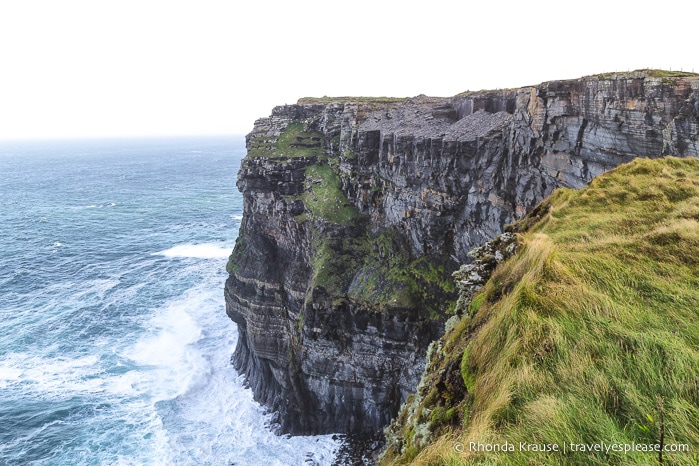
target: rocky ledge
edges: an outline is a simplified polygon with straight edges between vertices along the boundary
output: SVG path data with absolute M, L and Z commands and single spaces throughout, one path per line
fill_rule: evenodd
M 225 293 L 227 314 L 238 324 L 240 337 L 232 361 L 247 379 L 257 399 L 276 413 L 280 432 L 298 434 L 341 432 L 373 434 L 385 427 L 420 380 L 428 345 L 442 334 L 445 320 L 456 311 L 457 290 L 451 274 L 470 259 L 466 253 L 502 232 L 504 226 L 522 217 L 557 187 L 580 188 L 597 175 L 638 156 L 699 156 L 699 79 L 698 75 L 644 70 L 630 73 L 592 76 L 570 81 L 553 81 L 520 89 L 463 93 L 453 97 L 301 99 L 297 104 L 275 108 L 270 117 L 258 120 L 247 138 L 248 154 L 241 167 L 237 184 L 244 197 L 244 218 L 229 264 Z

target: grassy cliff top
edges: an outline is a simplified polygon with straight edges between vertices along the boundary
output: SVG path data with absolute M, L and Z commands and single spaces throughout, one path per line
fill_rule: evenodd
M 301 105 L 337 103 L 368 103 L 375 104 L 398 103 L 404 102 L 410 98 L 406 97 L 374 97 L 354 96 L 332 97 L 324 96 L 322 97 L 304 97 L 299 99 L 297 103 Z
M 649 78 L 677 78 L 698 77 L 699 73 L 684 71 L 676 71 L 653 69 L 641 69 L 637 70 L 624 72 L 614 72 L 602 73 L 586 77 L 583 79 L 590 78 L 595 78 L 603 80 Z
M 633 71 L 600 73 L 576 79 L 564 80 L 567 81 L 573 81 L 594 78 L 602 80 L 629 79 L 638 78 L 670 78 L 699 77 L 699 73 L 684 71 L 675 71 L 655 69 L 641 69 Z M 298 99 L 297 104 L 302 105 L 325 104 L 335 103 L 364 104 L 396 104 L 404 102 L 411 99 L 410 97 L 381 97 L 359 96 L 346 96 L 334 97 L 325 96 L 321 97 L 305 97 Z M 499 94 L 516 91 L 520 88 L 510 88 L 506 89 L 484 89 L 476 91 L 465 91 L 456 95 L 455 97 L 467 97 L 472 95 L 485 94 Z
M 663 78 L 664 82 L 670 78 L 695 78 L 699 77 L 699 73 L 684 71 L 675 71 L 652 69 L 639 69 L 639 70 L 620 72 L 609 72 L 586 76 L 580 78 L 555 80 L 550 82 L 570 82 L 588 80 L 619 80 L 649 78 Z M 488 94 L 494 95 L 515 92 L 522 88 L 537 87 L 535 86 L 523 86 L 519 88 L 491 89 L 484 89 L 476 91 L 466 91 L 458 94 L 454 97 L 467 97 Z
M 402 422 L 383 462 L 440 465 L 481 464 L 515 465 L 658 464 L 658 452 L 572 451 L 579 444 L 629 446 L 658 444 L 660 437 L 668 448 L 689 448 L 689 452 L 665 452 L 663 464 L 696 464 L 699 453 L 699 159 L 670 158 L 654 160 L 638 159 L 597 178 L 581 191 L 559 189 L 518 226 L 519 253 L 499 266 L 485 287 L 474 296 L 468 315 L 440 340 L 429 370 L 442 375 L 423 385 L 421 402 L 401 414 Z M 560 451 L 531 451 L 556 445 Z M 424 449 L 420 438 L 429 440 Z

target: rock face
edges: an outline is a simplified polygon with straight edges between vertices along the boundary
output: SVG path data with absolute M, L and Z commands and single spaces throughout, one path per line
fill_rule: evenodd
M 699 156 L 699 76 L 642 71 L 549 82 L 514 90 L 463 93 L 452 98 L 417 97 L 410 99 L 301 99 L 298 104 L 274 108 L 272 116 L 258 120 L 247 138 L 248 153 L 239 172 L 238 187 L 244 195 L 244 214 L 239 237 L 230 260 L 225 291 L 227 314 L 238 324 L 240 337 L 232 361 L 244 373 L 258 400 L 276 412 L 281 431 L 296 434 L 340 432 L 375 433 L 388 424 L 407 395 L 414 390 L 423 369 L 426 349 L 440 334 L 457 297 L 451 273 L 468 260 L 467 252 L 502 232 L 505 225 L 519 219 L 557 187 L 582 188 L 591 178 L 638 156 Z

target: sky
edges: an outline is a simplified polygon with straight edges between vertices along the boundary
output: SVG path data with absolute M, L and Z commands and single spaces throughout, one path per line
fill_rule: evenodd
M 21 0 L 0 3 L 0 139 L 156 136 L 246 134 L 257 118 L 268 116 L 275 105 L 291 104 L 306 96 L 450 96 L 468 90 L 519 87 L 556 79 L 571 79 L 596 73 L 651 68 L 699 71 L 696 30 L 699 2 L 656 4 L 651 9 L 636 1 L 616 0 L 574 2 L 535 0 L 397 2 L 380 0 L 343 2 L 316 1 L 166 0 Z

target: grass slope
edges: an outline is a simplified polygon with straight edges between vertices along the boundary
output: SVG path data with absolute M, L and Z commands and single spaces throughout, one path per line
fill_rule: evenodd
M 431 368 L 445 375 L 455 363 L 461 389 L 445 376 L 434 378 L 435 385 L 421 388 L 426 395 L 419 405 L 401 413 L 402 429 L 389 447 L 382 464 L 459 465 L 463 464 L 524 465 L 594 465 L 659 464 L 658 452 L 573 452 L 569 444 L 657 444 L 664 429 L 664 444 L 673 449 L 678 444 L 688 444 L 690 452 L 664 452 L 663 464 L 698 465 L 699 445 L 699 160 L 670 158 L 656 160 L 638 159 L 599 177 L 583 190 L 558 190 L 514 229 L 519 234 L 520 252 L 497 268 L 487 285 L 474 297 L 468 315 L 441 339 Z M 419 416 L 429 419 L 424 450 L 409 420 Z M 471 441 L 482 446 L 511 443 L 515 452 L 471 451 Z M 566 452 L 521 451 L 520 443 L 557 445 Z

